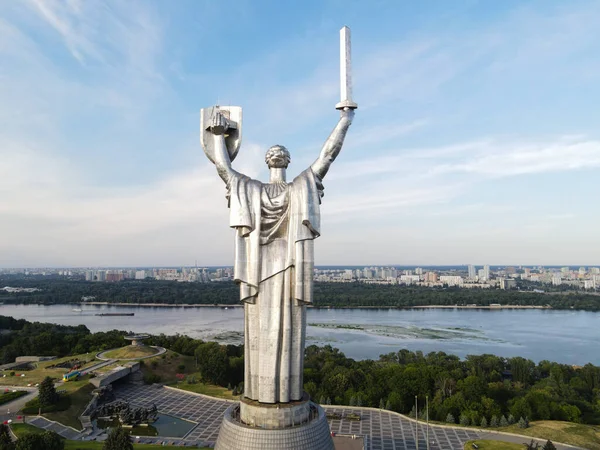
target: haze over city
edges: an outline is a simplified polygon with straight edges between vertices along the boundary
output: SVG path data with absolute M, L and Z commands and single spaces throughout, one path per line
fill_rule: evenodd
M 316 265 L 385 265 L 498 264 L 598 266 L 598 193 L 600 142 L 598 135 L 600 4 L 591 1 L 399 2 L 357 3 L 310 1 L 283 9 L 268 2 L 236 2 L 236 9 L 211 2 L 59 2 L 34 0 L 0 3 L 0 267 L 71 267 L 231 265 L 233 246 L 224 187 L 199 144 L 199 109 L 217 103 L 244 107 L 242 147 L 233 168 L 266 181 L 265 150 L 275 143 L 285 144 L 291 152 L 290 179 L 312 163 L 339 116 L 333 107 L 339 97 L 338 28 L 347 23 L 353 31 L 354 94 L 360 106 L 343 150 L 325 181 L 321 232 L 315 256 Z

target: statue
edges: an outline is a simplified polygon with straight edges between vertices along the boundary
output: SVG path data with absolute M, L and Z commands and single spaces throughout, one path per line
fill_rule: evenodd
M 320 205 L 323 194 L 323 179 L 340 152 L 347 132 L 352 122 L 356 105 L 351 98 L 349 43 L 349 30 L 342 36 L 347 49 L 342 57 L 342 101 L 335 107 L 341 112 L 339 120 L 314 163 L 290 182 L 286 179 L 286 170 L 291 161 L 290 153 L 283 145 L 275 145 L 268 149 L 265 159 L 270 171 L 269 183 L 262 183 L 232 169 L 232 162 L 239 149 L 241 138 L 241 107 L 216 107 L 203 109 L 201 119 L 201 141 L 208 158 L 215 164 L 218 174 L 226 184 L 230 227 L 235 229 L 235 251 L 234 278 L 240 289 L 240 300 L 244 303 L 245 317 L 245 366 L 244 397 L 262 403 L 286 403 L 303 399 L 303 367 L 306 325 L 306 306 L 312 302 L 314 257 L 313 250 L 314 239 L 320 236 Z

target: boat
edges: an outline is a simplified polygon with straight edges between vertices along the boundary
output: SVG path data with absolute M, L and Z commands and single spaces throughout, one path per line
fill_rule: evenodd
M 135 313 L 98 313 L 94 315 L 97 316 L 134 316 Z
M 74 312 L 82 312 L 83 310 L 79 308 L 75 308 L 71 310 Z

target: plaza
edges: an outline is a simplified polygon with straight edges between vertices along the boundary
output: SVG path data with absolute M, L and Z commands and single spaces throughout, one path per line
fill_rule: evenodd
M 114 386 L 116 396 L 126 400 L 136 406 L 146 406 L 156 405 L 160 413 L 169 415 L 196 423 L 195 427 L 184 437 L 173 441 L 183 441 L 190 444 L 215 445 L 224 412 L 232 402 L 199 395 L 180 390 L 152 385 L 148 386 L 128 385 Z M 332 433 L 343 435 L 356 435 L 364 437 L 367 450 L 416 450 L 417 446 L 415 438 L 415 422 L 389 411 L 366 408 L 350 408 L 322 405 L 327 413 L 338 413 L 343 418 L 328 420 Z M 430 449 L 462 450 L 466 442 L 480 437 L 479 433 L 466 429 L 429 425 Z M 419 422 L 419 449 L 426 449 L 426 426 Z M 362 419 L 358 421 L 345 419 L 346 415 L 351 413 L 359 414 Z M 158 438 L 147 438 L 148 441 L 158 441 Z

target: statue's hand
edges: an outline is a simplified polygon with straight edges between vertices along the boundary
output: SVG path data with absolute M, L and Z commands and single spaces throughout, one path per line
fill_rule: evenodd
M 353 118 L 354 118 L 355 112 L 353 108 L 344 107 L 340 112 L 342 118 L 346 118 L 349 122 L 352 122 Z
M 209 127 L 211 132 L 216 135 L 222 135 L 227 131 L 228 127 L 228 121 L 223 115 L 223 114 L 218 111 L 216 111 L 213 116 L 210 127 Z

